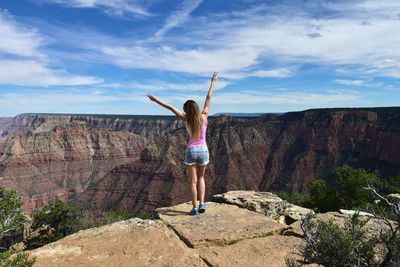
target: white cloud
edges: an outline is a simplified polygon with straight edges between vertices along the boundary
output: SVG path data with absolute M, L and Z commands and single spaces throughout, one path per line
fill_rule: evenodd
M 212 103 L 216 105 L 259 105 L 284 105 L 288 110 L 291 106 L 298 107 L 300 106 L 308 108 L 315 107 L 322 107 L 325 105 L 340 106 L 365 102 L 364 96 L 356 91 L 340 90 L 329 92 L 330 91 L 317 93 L 310 92 L 294 91 L 290 90 L 281 92 L 280 91 L 268 92 L 251 91 L 231 92 L 220 92 L 213 96 Z M 204 101 L 204 95 L 182 95 L 169 96 L 165 98 L 169 101 L 178 101 L 182 103 L 188 99 L 192 99 L 196 101 Z
M 365 83 L 365 81 L 363 80 L 352 80 L 340 79 L 336 79 L 332 82 L 339 84 L 347 85 L 356 86 L 364 85 Z
M 129 89 L 149 91 L 201 91 L 205 92 L 209 89 L 210 83 L 209 79 L 207 81 L 195 83 L 173 83 L 162 81 L 133 82 L 129 83 L 118 83 L 104 84 L 101 86 L 105 88 L 118 89 Z M 231 83 L 224 80 L 219 79 L 215 86 L 215 90 L 219 90 L 225 87 Z
M 288 67 L 284 68 L 280 68 L 264 70 L 257 70 L 253 71 L 249 70 L 236 71 L 232 72 L 226 72 L 220 73 L 220 76 L 230 79 L 242 79 L 248 77 L 272 78 L 284 78 L 289 77 L 294 75 L 297 70 L 297 67 Z
M 215 96 L 214 103 L 217 104 L 243 104 L 247 105 L 258 104 L 290 105 L 319 106 L 329 104 L 335 104 L 339 105 L 351 103 L 362 100 L 363 97 L 358 93 L 350 91 L 339 92 L 317 93 L 303 92 L 299 91 L 277 92 L 272 93 L 254 92 L 242 91 L 244 92 L 230 93 L 221 93 Z
M 397 30 L 400 26 L 400 19 L 382 16 L 384 8 L 375 9 L 371 8 L 368 14 L 372 25 L 362 25 L 361 10 L 354 4 L 353 13 L 339 11 L 333 16 L 315 18 L 309 14 L 300 11 L 293 15 L 289 16 L 282 7 L 282 15 L 278 16 L 270 13 L 263 7 L 237 12 L 233 15 L 229 13 L 197 17 L 188 17 L 183 32 L 164 40 L 162 45 L 158 45 L 152 42 L 141 41 L 131 44 L 124 41 L 122 45 L 100 43 L 94 49 L 110 62 L 123 68 L 140 68 L 184 72 L 201 75 L 214 70 L 226 73 L 232 77 L 239 76 L 251 68 L 255 70 L 247 74 L 260 77 L 287 77 L 292 74 L 292 70 L 256 70 L 257 66 L 269 61 L 273 63 L 277 62 L 281 65 L 299 65 L 308 63 L 321 65 L 340 66 L 346 66 L 355 65 L 375 68 L 375 63 L 389 59 L 395 62 L 400 62 L 400 51 L 396 46 L 400 41 L 400 35 Z M 397 72 L 392 70 L 382 70 L 377 74 L 398 77 Z M 361 72 L 360 74 L 374 75 L 373 70 L 367 73 Z M 395 10 L 399 5 L 387 5 Z M 157 36 L 166 33 L 161 29 Z M 386 9 L 387 13 L 392 14 L 393 10 Z M 328 5 L 332 10 L 338 6 Z M 370 0 L 365 2 L 377 2 Z
M 35 0 L 39 2 L 44 2 L 63 5 L 64 6 L 76 8 L 99 8 L 103 10 L 108 14 L 116 16 L 134 15 L 135 16 L 150 16 L 151 14 L 142 6 L 143 2 L 136 0 Z
M 251 76 L 256 77 L 290 77 L 297 71 L 297 67 L 265 68 L 272 65 L 289 66 L 311 63 L 320 65 L 339 66 L 342 72 L 373 77 L 380 76 L 400 77 L 400 52 L 396 45 L 400 42 L 400 35 L 397 30 L 400 26 L 400 20 L 393 14 L 400 14 L 400 3 L 386 0 L 340 1 L 333 3 L 316 3 L 336 13 L 332 15 L 314 17 L 312 12 L 301 7 L 296 7 L 296 13 L 290 12 L 294 9 L 283 3 L 276 8 L 255 3 L 253 8 L 232 12 L 206 14 L 198 17 L 190 15 L 201 2 L 200 0 L 192 1 L 187 0 L 167 18 L 164 26 L 152 35 L 162 37 L 172 29 L 185 24 L 178 36 L 171 32 L 161 45 L 154 42 L 148 42 L 147 36 L 135 41 L 130 38 L 115 37 L 86 29 L 84 34 L 79 30 L 70 28 L 61 32 L 68 34 L 58 34 L 57 41 L 82 52 L 74 52 L 70 58 L 95 63 L 106 63 L 129 69 L 146 69 L 183 72 L 207 77 L 211 71 L 220 71 L 223 78 L 238 79 Z M 125 4 L 134 6 L 139 5 L 139 1 L 122 1 L 76 0 L 72 1 L 60 0 L 53 0 L 54 3 L 77 7 L 85 7 L 108 8 L 122 11 Z M 33 46 L 28 54 L 40 52 L 43 41 L 37 32 L 32 42 Z M 68 58 L 68 51 L 53 51 L 53 55 Z M 180 12 L 184 14 L 182 18 L 175 17 Z M 367 19 L 370 25 L 362 25 Z M 10 50 L 13 45 L 6 45 Z M 148 88 L 156 86 L 149 84 Z M 43 67 L 48 66 L 42 62 Z
M 102 79 L 90 76 L 86 76 L 70 74 L 66 70 L 49 67 L 49 57 L 44 50 L 45 43 L 44 38 L 37 29 L 17 23 L 11 16 L 4 12 L 0 12 L 0 84 L 16 85 L 50 86 L 55 85 L 79 85 L 92 84 L 102 82 Z
M 44 65 L 34 60 L 0 60 L 0 84 L 17 85 L 47 86 L 60 85 L 79 85 L 94 84 L 102 82 L 103 80 L 95 77 L 89 76 L 72 75 L 65 71 L 50 69 Z
M 179 8 L 173 12 L 172 13 L 166 20 L 166 21 L 163 27 L 155 33 L 154 38 L 157 40 L 159 40 L 172 29 L 182 24 L 188 20 L 190 13 L 191 13 L 204 1 L 202 0 L 185 0 L 184 2 L 180 4 Z
M 22 26 L 17 24 L 11 17 L 8 13 L 0 10 L 0 55 L 9 55 L 25 57 L 42 57 L 45 55 L 40 51 L 40 47 L 44 42 L 44 38 L 40 35 L 36 29 Z
M 255 61 L 257 54 L 253 52 L 241 47 L 229 49 L 230 48 L 212 49 L 196 49 L 182 50 L 167 46 L 157 47 L 134 46 L 132 47 L 112 47 L 106 46 L 101 49 L 101 52 L 108 56 L 111 61 L 121 67 L 126 68 L 141 68 L 183 72 L 198 74 L 207 74 L 211 71 L 227 71 L 238 70 L 252 65 Z
M 384 59 L 379 61 L 378 61 L 371 64 L 371 66 L 377 69 L 394 68 L 400 67 L 400 62 L 396 62 L 395 60 L 389 59 Z
M 148 105 L 149 103 L 144 94 L 136 94 L 132 93 L 120 94 L 110 93 L 106 91 L 102 91 L 97 89 L 90 89 L 68 88 L 68 91 L 63 88 L 51 88 L 53 89 L 31 90 L 25 90 L 18 92 L 0 93 L 0 104 L 2 115 L 12 116 L 21 113 L 33 112 L 44 113 L 89 113 L 94 114 L 109 113 L 107 114 L 126 112 L 127 114 L 131 113 L 142 114 L 140 112 L 143 107 L 137 108 L 137 101 L 145 100 Z

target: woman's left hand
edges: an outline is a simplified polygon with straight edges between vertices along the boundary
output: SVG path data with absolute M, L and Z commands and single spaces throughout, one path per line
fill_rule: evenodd
M 218 78 L 218 72 L 214 72 L 212 78 L 211 79 L 211 83 L 214 84 L 215 84 Z
M 156 97 L 149 94 L 145 95 L 152 101 L 156 102 L 157 100 L 157 98 Z

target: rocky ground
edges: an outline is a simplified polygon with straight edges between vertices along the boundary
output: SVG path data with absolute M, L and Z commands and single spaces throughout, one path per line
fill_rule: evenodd
M 40 248 L 30 251 L 30 255 L 36 257 L 35 267 L 60 266 L 271 266 L 276 267 L 285 266 L 285 258 L 302 259 L 298 248 L 304 244 L 299 224 L 300 217 L 311 211 L 291 204 L 270 193 L 249 191 L 232 191 L 227 193 L 214 196 L 216 202 L 207 202 L 207 212 L 196 216 L 189 215 L 190 203 L 185 203 L 174 206 L 156 209 L 159 219 L 155 220 L 143 220 L 136 218 L 78 232 L 63 239 Z M 349 215 L 335 212 L 321 214 L 316 214 L 316 219 L 323 220 L 332 220 L 341 225 Z M 372 217 L 366 226 L 369 232 L 376 233 L 382 228 L 382 222 Z
M 207 206 L 207 212 L 198 216 L 192 216 L 188 214 L 190 204 L 183 204 L 158 210 L 161 220 L 150 221 L 137 218 L 79 232 L 61 240 L 32 251 L 30 255 L 37 256 L 37 261 L 34 266 L 250 266 L 279 266 L 284 266 L 284 260 L 286 256 L 296 257 L 297 247 L 302 242 L 300 238 L 282 235 L 285 225 L 276 222 L 272 219 L 260 214 L 226 204 L 220 204 L 209 202 Z

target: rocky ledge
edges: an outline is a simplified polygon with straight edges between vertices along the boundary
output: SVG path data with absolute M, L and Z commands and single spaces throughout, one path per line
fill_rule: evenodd
M 272 266 L 276 267 L 285 266 L 285 257 L 300 259 L 299 247 L 304 243 L 298 220 L 307 210 L 293 205 L 282 200 L 270 193 L 247 191 L 235 191 L 214 196 L 218 202 L 206 202 L 207 212 L 196 216 L 191 216 L 188 211 L 192 207 L 187 203 L 156 209 L 159 219 L 155 220 L 143 220 L 136 218 L 78 232 L 63 239 L 40 248 L 30 251 L 30 255 L 36 257 L 35 267 L 54 266 Z M 331 212 L 323 214 L 317 214 L 317 219 L 326 220 L 333 220 L 341 224 L 348 215 Z M 382 224 L 378 219 L 371 219 L 367 227 L 374 233 Z M 284 219 L 288 216 L 290 220 Z

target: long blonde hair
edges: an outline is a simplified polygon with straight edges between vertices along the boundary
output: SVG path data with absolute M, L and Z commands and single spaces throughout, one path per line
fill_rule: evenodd
M 187 100 L 184 104 L 183 109 L 186 114 L 186 121 L 191 134 L 192 139 L 193 138 L 198 138 L 200 135 L 201 118 L 201 114 L 200 109 L 197 103 L 193 100 Z

